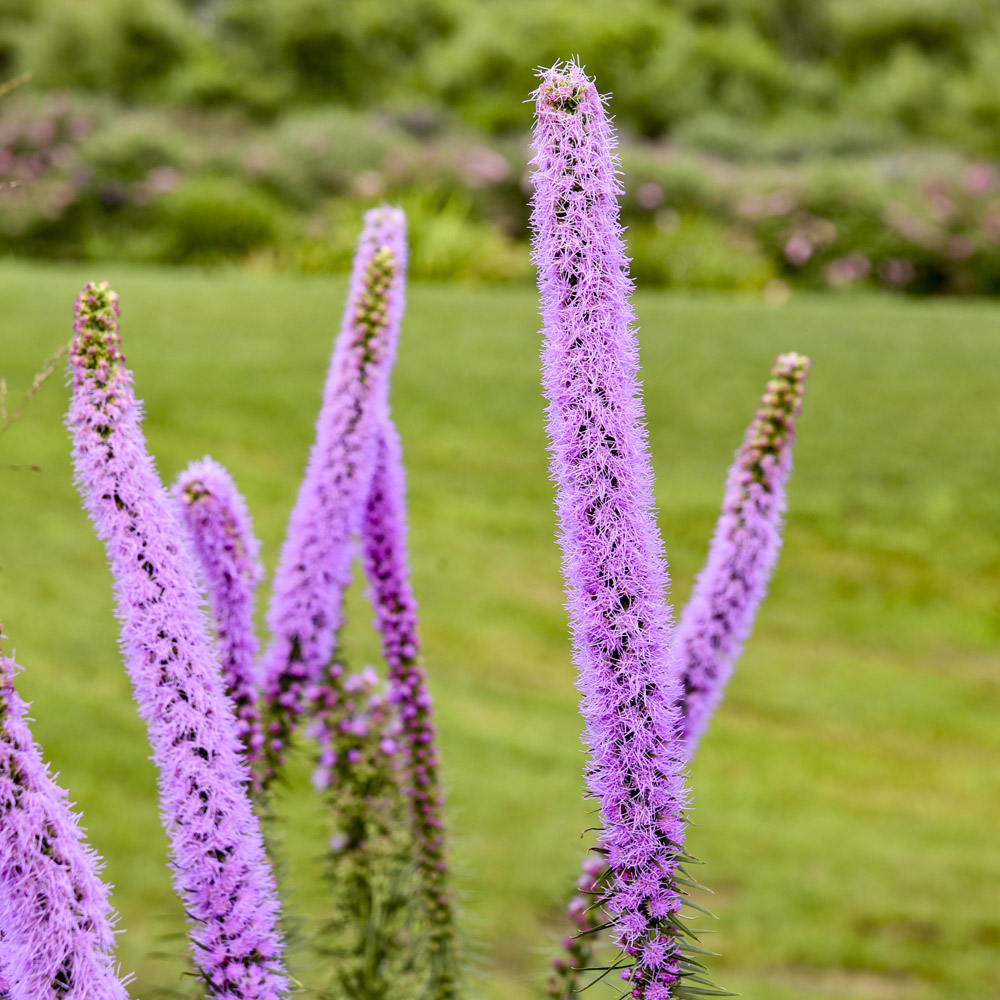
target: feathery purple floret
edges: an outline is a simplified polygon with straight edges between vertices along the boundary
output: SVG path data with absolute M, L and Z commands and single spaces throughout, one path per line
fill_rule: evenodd
M 23 701 L 16 692 L 14 680 L 18 668 L 12 659 L 0 654 L 0 929 L 0 994 L 15 1000 L 125 1000 L 128 994 L 113 961 L 116 916 L 109 901 L 110 888 L 100 879 L 101 861 L 85 841 L 84 833 L 63 789 L 56 783 L 32 738 Z
M 785 506 L 785 485 L 791 470 L 796 418 L 800 414 L 810 360 L 802 355 L 791 353 L 777 357 L 766 390 L 728 476 L 722 511 L 709 550 L 709 554 L 675 634 L 674 651 L 682 686 L 679 703 L 682 733 L 688 757 L 692 755 L 721 697 L 765 593 L 781 547 L 781 529 Z
M 182 471 L 172 490 L 175 506 L 192 542 L 192 547 L 203 572 L 218 641 L 218 654 L 227 691 L 236 708 L 238 734 L 251 758 L 259 754 L 264 742 L 259 710 L 255 663 L 258 645 L 254 627 L 255 592 L 264 572 L 259 557 L 260 544 L 255 535 L 249 511 L 231 476 L 223 466 L 207 456 Z
M 287 993 L 276 891 L 258 822 L 251 810 L 248 788 L 249 772 L 242 757 L 235 715 L 225 691 L 195 582 L 195 569 L 166 493 L 146 449 L 140 423 L 141 411 L 120 346 L 117 296 L 104 284 L 87 284 L 76 301 L 75 335 L 70 352 L 72 399 L 67 422 L 72 435 L 75 476 L 85 506 L 106 546 L 114 580 L 123 655 L 158 767 L 161 813 L 171 846 L 173 881 L 189 918 L 193 957 L 213 998 L 273 1000 Z
M 268 735 L 266 781 L 280 762 L 286 743 L 314 699 L 333 681 L 340 668 L 331 664 L 342 617 L 342 596 L 349 583 L 354 538 L 358 532 L 374 468 L 379 416 L 386 407 L 389 380 L 402 313 L 406 262 L 405 221 L 402 210 L 382 206 L 367 212 L 356 252 L 348 302 L 329 368 L 315 439 L 275 575 L 268 620 L 272 638 L 263 658 L 264 693 L 273 717 Z
M 586 772 L 587 788 L 600 803 L 601 839 L 612 872 L 604 905 L 615 925 L 616 942 L 636 961 L 629 977 L 633 996 L 659 1000 L 671 995 L 683 969 L 677 913 L 683 900 L 675 877 L 685 832 L 683 758 L 676 736 L 678 686 L 670 667 L 671 612 L 665 596 L 668 582 L 663 549 L 653 514 L 652 472 L 639 393 L 637 345 L 628 297 L 631 290 L 618 216 L 614 138 L 600 95 L 580 67 L 571 63 L 547 70 L 536 93 L 533 228 L 544 327 L 543 382 L 547 408 L 551 474 L 556 483 L 560 537 L 589 757 Z
M 444 798 L 439 776 L 433 708 L 422 664 L 416 601 L 410 580 L 407 551 L 405 484 L 401 442 L 391 418 L 385 413 L 380 422 L 376 464 L 361 530 L 363 557 L 375 612 L 375 620 L 389 674 L 390 698 L 396 703 L 403 729 L 406 793 L 410 800 L 411 827 L 423 900 L 431 924 L 430 941 L 434 996 L 447 997 L 454 992 L 454 914 L 449 892 L 445 847 Z

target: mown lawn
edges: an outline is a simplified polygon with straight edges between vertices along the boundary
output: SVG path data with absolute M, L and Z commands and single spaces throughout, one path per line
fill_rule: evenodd
M 716 889 L 715 979 L 752 1000 L 843 998 L 982 1000 L 1000 994 L 1000 499 L 1000 306 L 971 303 L 903 302 L 882 298 L 801 298 L 777 310 L 749 301 L 640 294 L 642 354 L 661 517 L 679 605 L 704 558 L 727 468 L 776 352 L 795 348 L 814 357 L 791 491 L 786 545 L 775 581 L 727 698 L 690 771 L 695 800 L 690 848 L 707 863 L 699 875 Z M 409 466 L 414 567 L 451 802 L 455 863 L 478 969 L 474 992 L 494 1000 L 538 997 L 589 817 L 579 795 L 579 733 L 544 450 L 535 295 L 528 289 L 412 288 L 393 397 Z M 21 689 L 34 703 L 37 737 L 85 814 L 92 842 L 105 857 L 122 917 L 121 963 L 138 974 L 134 995 L 152 999 L 176 991 L 182 966 L 181 910 L 170 894 L 148 753 L 117 653 L 108 572 L 72 486 L 62 416 L 67 392 L 56 377 L 0 443 L 0 617 L 24 667 Z M 202 274 L 108 267 L 103 272 L 121 293 L 125 347 L 148 412 L 147 436 L 167 480 L 207 451 L 230 467 L 247 496 L 272 567 L 308 449 L 331 338 L 338 323 L 345 282 L 232 273 Z M 71 301 L 88 272 L 7 264 L 0 267 L 0 369 L 18 398 L 42 359 L 70 334 Z M 285 847 L 291 895 L 309 920 L 320 893 L 308 860 L 321 849 L 302 776 Z M 357 663 L 376 653 L 361 593 L 352 595 L 349 646 Z M 297 967 L 307 985 L 318 971 Z M 41 473 L 8 468 L 40 463 Z

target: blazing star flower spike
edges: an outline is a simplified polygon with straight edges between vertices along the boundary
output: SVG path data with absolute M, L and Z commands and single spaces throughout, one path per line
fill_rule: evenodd
M 223 466 L 207 456 L 181 472 L 172 490 L 175 507 L 187 531 L 206 583 L 211 611 L 216 627 L 219 658 L 227 691 L 236 708 L 239 735 L 248 754 L 252 757 L 260 753 L 265 741 L 259 713 L 255 660 L 258 646 L 254 628 L 255 592 L 264 572 L 259 558 L 260 544 L 255 535 L 249 511 L 232 478 Z
M 679 700 L 681 729 L 688 757 L 692 756 L 722 695 L 766 591 L 781 547 L 786 485 L 791 470 L 796 421 L 801 411 L 810 359 L 791 352 L 777 357 L 761 403 L 728 474 L 725 498 L 705 566 L 696 581 L 691 598 L 675 634 L 674 649 L 682 685 Z
M 416 600 L 410 579 L 407 551 L 405 483 L 401 441 L 390 416 L 382 415 L 375 468 L 361 531 L 363 556 L 384 657 L 389 672 L 390 696 L 396 704 L 403 730 L 405 791 L 409 799 L 411 829 L 424 908 L 430 922 L 430 954 L 432 970 L 432 995 L 440 1000 L 452 996 L 456 988 L 454 907 L 450 895 L 446 857 L 443 790 L 440 781 L 433 708 L 422 663 Z
M 686 928 L 678 914 L 684 900 L 679 881 L 685 828 L 684 754 L 676 736 L 678 687 L 670 659 L 671 611 L 666 599 L 668 580 L 662 544 L 653 515 L 652 471 L 638 381 L 638 358 L 626 257 L 619 226 L 613 131 L 595 87 L 578 65 L 569 62 L 544 72 L 535 96 L 533 232 L 543 319 L 543 388 L 546 395 L 551 475 L 556 484 L 559 527 L 587 750 L 586 783 L 599 804 L 602 829 L 598 837 L 611 869 L 604 904 L 614 924 L 616 941 L 634 963 L 628 974 L 632 996 L 652 1000 L 684 995 L 687 977 L 696 977 L 701 969 L 681 951 Z
M 322 688 L 336 682 L 331 665 L 342 617 L 343 594 L 349 583 L 354 538 L 359 531 L 374 468 L 379 416 L 386 407 L 389 380 L 402 315 L 406 262 L 405 219 L 401 210 L 384 206 L 367 212 L 355 255 L 349 297 L 331 360 L 310 459 L 290 521 L 274 581 L 268 618 L 272 638 L 263 657 L 264 692 L 272 717 L 266 750 L 265 783 L 281 763 L 285 745 Z
M 85 506 L 105 544 L 114 580 L 121 646 L 140 712 L 145 721 L 158 773 L 161 812 L 170 843 L 173 883 L 188 915 L 193 957 L 211 997 L 228 1000 L 274 1000 L 287 993 L 276 890 L 258 822 L 251 809 L 248 788 L 249 774 L 242 756 L 235 715 L 223 685 L 183 535 L 147 450 L 140 425 L 141 411 L 121 349 L 117 296 L 105 284 L 87 284 L 76 301 L 75 335 L 70 352 L 72 398 L 67 423 L 72 435 L 75 476 Z
M 28 724 L 27 707 L 15 690 L 15 675 L 19 669 L 12 659 L 0 654 L 0 935 L 0 994 L 15 1000 L 126 1000 L 128 995 L 113 958 L 117 917 L 110 904 L 110 889 L 100 878 L 101 861 L 90 847 L 64 790 L 55 782 L 34 741 Z

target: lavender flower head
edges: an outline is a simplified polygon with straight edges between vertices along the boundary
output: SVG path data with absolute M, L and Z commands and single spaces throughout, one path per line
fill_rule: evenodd
M 791 470 L 796 421 L 801 409 L 810 359 L 791 352 L 777 357 L 759 408 L 730 469 L 722 511 L 709 550 L 709 554 L 675 634 L 674 649 L 683 686 L 679 698 L 682 733 L 688 757 L 692 755 L 722 695 L 763 598 L 780 550 L 782 521 L 785 510 L 785 486 Z
M 422 899 L 430 924 L 431 995 L 441 1000 L 453 995 L 457 987 L 456 974 L 454 911 L 448 885 L 444 816 L 444 796 L 440 780 L 432 702 L 422 661 L 416 601 L 411 582 L 407 554 L 405 480 L 401 441 L 388 413 L 381 417 L 376 463 L 361 530 L 363 557 L 385 661 L 388 667 L 391 700 L 396 703 L 402 728 L 403 763 L 406 779 L 404 788 L 410 804 L 410 823 Z
M 117 916 L 110 905 L 109 888 L 100 878 L 101 861 L 91 849 L 64 790 L 56 783 L 33 741 L 28 724 L 26 706 L 15 690 L 14 679 L 18 668 L 12 659 L 0 654 L 0 994 L 15 1000 L 127 1000 L 125 982 L 118 977 L 113 957 Z
M 671 611 L 665 597 L 668 581 L 663 549 L 653 514 L 652 473 L 639 388 L 634 316 L 627 300 L 632 287 L 618 219 L 615 139 L 600 96 L 579 65 L 568 63 L 545 72 L 535 97 L 533 230 L 544 330 L 543 387 L 546 398 L 551 474 L 557 486 L 557 511 L 587 750 L 586 783 L 599 804 L 602 830 L 598 837 L 612 871 L 604 904 L 614 924 L 616 941 L 636 963 L 629 973 L 633 997 L 661 1000 L 674 994 L 681 976 L 690 972 L 679 941 L 685 929 L 677 914 L 684 899 L 676 878 L 685 833 L 683 755 L 676 737 L 678 689 L 670 658 Z
M 286 993 L 276 891 L 257 818 L 252 813 L 247 787 L 249 774 L 242 756 L 236 720 L 219 671 L 182 532 L 146 448 L 140 424 L 141 411 L 121 349 L 117 296 L 104 284 L 87 284 L 76 301 L 75 335 L 70 352 L 72 398 L 67 423 L 72 435 L 75 476 L 84 504 L 107 551 L 114 580 L 122 650 L 140 712 L 146 723 L 157 769 L 162 818 L 170 841 L 174 885 L 188 915 L 194 960 L 206 982 L 209 997 L 231 1000 L 275 1000 Z
M 218 652 L 227 691 L 235 705 L 238 722 L 237 729 L 245 748 L 251 756 L 259 754 L 265 742 L 259 713 L 255 663 L 258 645 L 254 629 L 254 606 L 256 589 L 263 575 L 259 554 L 260 546 L 245 502 L 228 472 L 218 463 L 207 456 L 182 472 L 172 490 L 175 506 L 191 540 L 193 549 L 204 575 L 219 646 Z
M 342 615 L 342 596 L 350 581 L 354 536 L 358 533 L 374 466 L 379 414 L 384 410 L 403 308 L 403 293 L 406 262 L 405 219 L 401 210 L 383 206 L 367 213 L 358 244 L 347 305 L 329 368 L 314 444 L 279 560 L 268 617 L 272 639 L 263 657 L 264 694 L 272 713 L 265 781 L 281 761 L 284 747 L 311 703 L 317 701 L 323 686 L 336 681 L 337 666 L 331 666 Z

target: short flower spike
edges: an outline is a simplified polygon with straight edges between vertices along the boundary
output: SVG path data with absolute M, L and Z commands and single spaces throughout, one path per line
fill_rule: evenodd
M 692 597 L 684 611 L 673 642 L 682 685 L 679 703 L 682 731 L 688 757 L 692 756 L 722 695 L 764 596 L 782 545 L 781 528 L 786 505 L 785 488 L 791 470 L 796 421 L 801 410 L 810 359 L 793 353 L 778 355 L 759 407 L 728 475 L 725 498 L 705 566 L 696 581 Z

